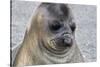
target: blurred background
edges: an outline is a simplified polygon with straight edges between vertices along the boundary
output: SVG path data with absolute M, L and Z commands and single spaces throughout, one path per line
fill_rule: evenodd
M 84 57 L 86 62 L 95 62 L 96 60 L 97 53 L 96 52 L 97 45 L 95 44 L 97 44 L 96 39 L 97 39 L 96 36 L 97 29 L 96 28 L 97 19 L 95 18 L 97 18 L 97 14 L 96 11 L 97 13 L 96 6 L 94 5 L 87 5 L 73 4 L 69 4 L 69 6 L 71 9 L 75 18 L 76 24 L 77 25 L 75 37 L 76 37 L 76 40 L 80 50 L 82 53 L 83 57 Z M 12 61 L 13 61 L 15 57 L 19 47 L 23 40 L 26 28 L 29 23 L 30 18 L 35 12 L 36 7 L 39 7 L 37 6 L 41 3 L 40 2 L 28 1 L 17 1 L 13 0 L 11 4 L 12 8 L 11 6 L 11 12 L 12 12 L 11 16 L 12 20 L 11 25 L 11 41 L 12 57 Z

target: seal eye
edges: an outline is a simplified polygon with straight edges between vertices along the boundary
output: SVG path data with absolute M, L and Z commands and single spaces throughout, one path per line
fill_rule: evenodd
M 54 21 L 53 23 L 49 25 L 50 29 L 50 30 L 55 31 L 59 30 L 62 26 L 62 24 L 58 21 Z
M 76 27 L 75 23 L 73 23 L 72 22 L 71 27 L 72 32 L 74 32 Z

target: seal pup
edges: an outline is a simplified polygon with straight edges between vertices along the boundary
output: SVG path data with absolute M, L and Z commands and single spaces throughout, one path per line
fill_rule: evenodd
M 64 4 L 50 3 L 41 3 L 41 4 L 37 9 L 36 13 L 35 14 L 32 18 L 30 27 L 28 31 L 26 31 L 24 39 L 18 52 L 15 59 L 14 66 L 19 67 L 19 66 L 30 65 L 37 65 L 52 64 L 56 64 L 69 63 L 73 63 L 84 62 L 84 60 L 80 51 L 76 43 L 75 38 L 75 32 L 76 26 L 73 15 L 72 14 L 71 9 L 67 6 L 69 5 Z

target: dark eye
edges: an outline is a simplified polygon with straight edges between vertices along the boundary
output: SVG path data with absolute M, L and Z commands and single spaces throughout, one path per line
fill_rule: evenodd
M 77 24 L 73 23 L 71 25 L 71 29 L 74 33 L 76 26 L 76 25 Z
M 62 26 L 62 24 L 58 21 L 54 21 L 53 23 L 49 25 L 50 29 L 50 30 L 55 31 L 59 30 Z

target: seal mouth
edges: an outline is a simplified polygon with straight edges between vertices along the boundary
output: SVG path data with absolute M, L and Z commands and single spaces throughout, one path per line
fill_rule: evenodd
M 58 37 L 56 37 L 50 40 L 49 43 L 43 43 L 45 42 L 41 40 L 41 43 L 39 43 L 43 45 L 39 45 L 44 49 L 46 49 L 44 50 L 48 53 L 49 52 L 56 55 L 62 55 L 67 53 L 70 49 L 73 43 L 72 39 L 71 34 L 65 34 L 64 32 L 64 34 Z
M 72 45 L 72 39 L 71 34 L 67 34 L 65 32 L 62 36 L 58 37 L 56 37 L 49 42 L 54 45 L 53 46 L 52 48 L 56 50 L 64 50 L 71 47 Z

